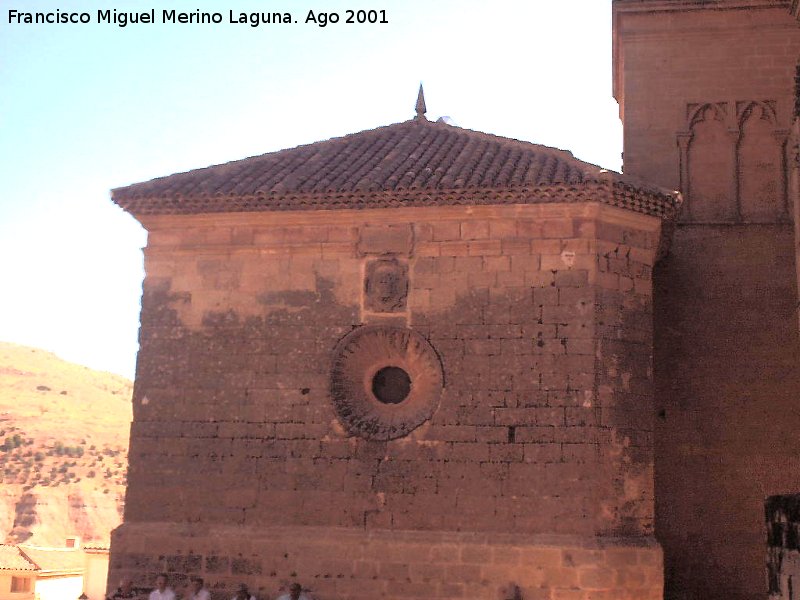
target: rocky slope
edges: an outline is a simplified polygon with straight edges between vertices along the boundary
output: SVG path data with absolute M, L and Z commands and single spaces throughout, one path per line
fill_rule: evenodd
M 26 542 L 41 545 L 63 545 L 66 536 L 77 535 L 87 541 L 107 543 L 110 531 L 120 523 L 124 496 L 128 437 L 131 418 L 131 382 L 117 375 L 99 372 L 64 361 L 47 351 L 0 342 L 0 503 L 0 536 L 10 543 Z

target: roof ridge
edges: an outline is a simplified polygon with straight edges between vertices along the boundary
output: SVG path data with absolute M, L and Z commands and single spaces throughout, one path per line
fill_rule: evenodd
M 36 570 L 42 570 L 42 567 L 31 557 L 26 553 L 20 545 L 17 545 L 16 547 L 23 559 L 24 559 L 35 567 Z

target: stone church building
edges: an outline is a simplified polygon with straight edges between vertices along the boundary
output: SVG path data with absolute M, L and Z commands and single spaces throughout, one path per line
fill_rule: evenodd
M 240 581 L 270 600 L 279 588 L 296 579 L 323 600 L 414 599 L 634 600 L 767 598 L 766 497 L 800 492 L 797 438 L 800 422 L 800 341 L 798 337 L 798 126 L 793 83 L 800 45 L 797 3 L 778 0 L 614 0 L 614 90 L 624 125 L 624 176 L 583 162 L 563 151 L 429 121 L 421 95 L 414 119 L 364 132 L 116 189 L 112 198 L 149 231 L 124 524 L 112 536 L 110 582 L 131 574 L 142 586 L 166 570 L 180 589 L 193 574 L 204 577 L 217 598 L 229 598 Z

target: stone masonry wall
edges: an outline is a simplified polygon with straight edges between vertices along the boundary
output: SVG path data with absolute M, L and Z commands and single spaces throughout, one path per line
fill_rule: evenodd
M 502 599 L 514 597 L 501 594 L 516 585 L 524 600 L 660 600 L 663 580 L 661 552 L 651 539 L 587 538 L 572 536 L 526 536 L 440 532 L 394 532 L 315 528 L 267 528 L 242 532 L 241 528 L 138 524 L 117 530 L 113 544 L 125 547 L 125 554 L 114 553 L 110 567 L 115 574 L 131 574 L 140 584 L 149 586 L 157 573 L 166 571 L 177 591 L 183 591 L 190 576 L 203 576 L 215 600 L 229 600 L 237 583 L 244 582 L 263 600 L 275 600 L 279 589 L 298 579 L 320 599 L 371 600 L 375 598 Z M 151 551 L 154 545 L 160 549 L 158 556 Z
M 795 67 L 800 51 L 800 29 L 787 11 L 787 3 L 776 0 L 772 2 L 717 2 L 713 7 L 703 2 L 688 2 L 615 0 L 615 96 L 620 103 L 620 114 L 624 124 L 624 171 L 664 188 L 681 190 L 680 144 L 693 125 L 694 109 L 709 104 L 722 104 L 723 132 L 730 143 L 725 146 L 729 151 L 717 158 L 725 163 L 740 137 L 748 136 L 739 129 L 746 115 L 741 111 L 752 101 L 769 102 L 774 108 L 774 128 L 783 132 L 772 141 L 784 141 L 791 126 L 794 101 L 793 84 Z M 727 190 L 732 190 L 735 166 L 726 175 Z M 767 114 L 763 119 L 767 124 L 773 117 Z
M 677 230 L 670 256 L 656 269 L 655 325 L 661 345 L 656 347 L 656 531 L 665 548 L 666 576 L 678 591 L 698 589 L 713 599 L 723 586 L 734 598 L 748 590 L 765 595 L 763 497 L 797 487 L 794 450 L 781 440 L 792 439 L 800 424 L 796 408 L 800 379 L 800 348 L 794 324 L 794 264 L 784 251 L 792 245 L 793 231 L 789 224 L 711 228 L 687 225 Z
M 800 425 L 796 408 L 800 377 L 800 341 L 797 334 L 796 254 L 787 168 L 791 154 L 787 140 L 792 120 L 794 68 L 800 51 L 800 31 L 785 2 L 633 2 L 615 1 L 616 89 L 625 127 L 624 172 L 685 193 L 686 211 L 675 233 L 669 256 L 657 267 L 654 279 L 656 414 L 655 441 L 656 536 L 664 548 L 666 598 L 741 599 L 765 596 L 763 497 L 797 490 L 793 449 L 779 440 L 790 439 Z
M 478 532 L 562 535 L 569 546 L 576 536 L 639 539 L 646 545 L 653 528 L 651 271 L 659 239 L 659 220 L 599 205 L 546 205 L 148 218 L 148 246 L 125 524 L 114 540 L 112 574 L 136 568 L 134 541 L 143 526 L 171 531 L 167 523 L 186 523 L 199 528 L 241 526 L 248 537 L 269 528 L 293 526 L 300 537 L 308 527 L 349 528 L 363 537 L 375 532 Z M 364 323 L 409 327 L 424 336 L 438 353 L 444 373 L 444 392 L 431 419 L 407 436 L 388 442 L 347 435 L 329 399 L 331 354 L 340 338 Z M 403 309 L 381 314 L 364 302 L 364 278 L 370 261 L 389 257 L 408 268 L 408 298 Z M 149 545 L 148 570 L 168 554 L 166 538 Z M 553 583 L 529 583 L 540 598 L 559 598 Z M 227 561 L 235 560 L 233 536 L 221 546 Z M 620 584 L 616 574 L 598 588 L 607 591 Z M 412 587 L 391 597 L 416 597 L 420 590 Z M 261 586 L 264 567 L 253 573 Z

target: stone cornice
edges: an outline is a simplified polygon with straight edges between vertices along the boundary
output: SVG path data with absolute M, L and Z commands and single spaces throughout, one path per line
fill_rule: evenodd
M 147 215 L 179 215 L 183 214 L 327 211 L 331 214 L 345 209 L 432 208 L 446 206 L 491 206 L 566 203 L 576 204 L 597 202 L 673 221 L 682 203 L 680 193 L 650 187 L 633 181 L 621 181 L 622 176 L 609 174 L 600 180 L 575 184 L 559 184 L 544 186 L 492 189 L 450 190 L 405 190 L 399 193 L 378 192 L 374 193 L 303 194 L 269 194 L 237 197 L 202 195 L 194 197 L 160 198 L 138 198 L 117 202 L 122 208 L 131 213 L 143 224 Z

